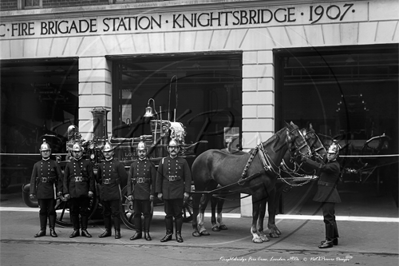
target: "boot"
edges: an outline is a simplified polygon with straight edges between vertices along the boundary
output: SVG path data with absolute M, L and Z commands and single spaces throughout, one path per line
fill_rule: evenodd
M 69 237 L 72 238 L 79 236 L 80 236 L 80 234 L 79 229 L 74 229 L 74 230 L 70 235 Z
M 40 225 L 40 229 L 38 233 L 34 236 L 35 238 L 44 236 L 46 235 L 47 219 L 47 215 L 45 215 L 39 214 Z
M 147 241 L 151 241 L 152 239 L 148 231 L 145 231 L 144 233 L 144 237 Z
M 99 238 L 101 238 L 108 237 L 112 235 L 111 232 L 111 221 L 110 217 L 104 217 L 105 230 L 100 236 L 99 234 Z
M 142 237 L 142 233 L 137 231 L 136 232 L 130 239 L 131 240 L 135 240 L 143 238 Z
M 325 224 L 325 226 L 326 240 L 321 242 L 321 245 L 320 243 L 319 248 L 323 249 L 325 248 L 329 248 L 333 247 L 334 231 L 334 226 L 331 224 Z
M 55 224 L 56 216 L 54 215 L 50 215 L 49 218 L 50 235 L 52 237 L 58 237 L 57 233 L 55 231 Z
M 164 242 L 166 242 L 172 240 L 173 230 L 173 218 L 171 217 L 165 217 L 166 233 L 166 235 L 159 241 Z
M 88 221 L 88 217 L 86 216 L 82 216 L 81 218 L 82 226 L 81 235 L 88 238 L 90 238 L 93 236 L 87 231 Z
M 115 231 L 115 239 L 119 239 L 121 238 L 120 227 L 120 221 L 119 216 L 115 217 L 113 219 Z
M 181 232 L 183 221 L 182 217 L 175 219 L 176 235 L 176 241 L 180 243 L 184 242 L 183 241 L 183 239 L 181 235 Z
M 148 215 L 147 217 L 144 217 L 144 237 L 147 241 L 151 241 L 152 239 L 149 233 L 150 223 L 151 219 Z
M 37 237 L 41 237 L 46 235 L 46 230 L 41 230 L 43 229 L 39 230 L 40 231 L 36 234 L 35 235 L 34 237 L 37 238 Z
M 172 238 L 173 232 L 169 231 L 167 231 L 165 236 L 159 241 L 162 242 L 166 242 L 172 240 Z

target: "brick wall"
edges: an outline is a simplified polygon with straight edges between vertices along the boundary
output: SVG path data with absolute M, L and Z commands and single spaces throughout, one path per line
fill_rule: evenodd
M 1 0 L 0 3 L 0 11 L 15 10 L 17 10 L 17 1 L 15 0 Z

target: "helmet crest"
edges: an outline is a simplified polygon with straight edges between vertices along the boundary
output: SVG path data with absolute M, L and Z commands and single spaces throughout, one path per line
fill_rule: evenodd
M 40 152 L 47 151 L 47 150 L 51 150 L 50 145 L 45 141 L 47 140 L 43 139 L 43 142 L 40 147 Z
M 106 142 L 102 150 L 104 152 L 112 151 L 113 149 L 113 148 L 111 144 L 112 143 Z
M 73 144 L 72 151 L 77 152 L 79 152 L 83 150 L 81 144 L 77 142 Z
M 145 142 L 141 141 L 140 141 L 137 146 L 137 150 L 146 150 L 146 146 Z

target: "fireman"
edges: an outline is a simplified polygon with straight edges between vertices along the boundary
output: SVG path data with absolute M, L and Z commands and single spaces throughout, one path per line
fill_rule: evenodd
M 136 233 L 129 239 L 131 240 L 142 239 L 142 229 L 144 229 L 144 237 L 147 241 L 151 241 L 152 239 L 149 233 L 151 220 L 151 203 L 154 199 L 155 191 L 156 173 L 156 169 L 154 165 L 147 157 L 147 152 L 145 143 L 141 141 L 137 147 L 138 160 L 133 162 L 130 167 L 127 189 L 128 200 L 132 201 L 134 200 L 133 206 L 134 210 L 134 222 Z M 143 215 L 144 219 L 143 227 L 141 216 Z
M 93 166 L 89 160 L 83 159 L 83 148 L 77 141 L 72 148 L 72 160 L 68 162 L 65 169 L 63 187 L 64 197 L 70 201 L 70 213 L 72 222 L 74 229 L 70 236 L 72 238 L 82 235 L 82 236 L 90 238 L 91 236 L 87 230 L 89 214 L 90 200 L 94 195 L 95 184 Z M 81 235 L 79 230 L 81 226 Z M 78 218 L 80 214 L 81 219 Z
M 106 142 L 102 150 L 105 160 L 99 164 L 97 177 L 97 181 L 100 185 L 100 198 L 103 208 L 103 216 L 105 227 L 105 231 L 98 237 L 103 238 L 113 235 L 111 233 L 112 221 L 115 229 L 115 239 L 121 239 L 120 226 L 120 217 L 121 195 L 120 183 L 127 179 L 127 174 L 122 163 L 118 160 L 114 158 L 114 150 L 110 142 Z
M 62 174 L 61 169 L 57 162 L 51 159 L 50 160 L 51 148 L 44 138 L 39 150 L 43 159 L 34 164 L 30 182 L 30 198 L 33 199 L 36 195 L 40 209 L 39 213 L 40 221 L 40 231 L 34 236 L 37 237 L 46 236 L 47 216 L 49 221 L 50 236 L 57 237 L 55 230 L 56 210 L 55 212 L 56 194 L 60 195 L 62 188 Z
M 183 242 L 181 232 L 183 221 L 182 215 L 184 202 L 188 200 L 191 187 L 191 172 L 188 164 L 186 160 L 179 156 L 180 146 L 177 140 L 173 139 L 169 142 L 167 149 L 170 155 L 161 160 L 158 171 L 156 186 L 156 190 L 159 199 L 164 201 L 164 209 L 166 214 L 165 218 L 166 234 L 161 240 L 161 242 L 171 241 L 173 232 L 173 218 L 174 218 L 176 234 L 176 241 L 180 243 Z
M 316 194 L 313 199 L 313 200 L 322 204 L 322 208 L 325 227 L 325 240 L 320 243 L 319 248 L 330 248 L 334 245 L 338 245 L 338 237 L 339 237 L 337 225 L 335 217 L 335 204 L 342 202 L 336 187 L 339 180 L 340 169 L 340 165 L 337 159 L 339 152 L 339 146 L 333 142 L 327 152 L 327 161 L 325 164 L 321 164 L 304 157 L 302 160 L 311 167 L 320 171 L 320 178 L 318 181 Z

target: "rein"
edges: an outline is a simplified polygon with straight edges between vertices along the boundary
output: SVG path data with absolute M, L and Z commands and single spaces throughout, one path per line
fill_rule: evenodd
M 294 169 L 289 168 L 284 159 L 283 159 L 279 168 L 280 172 L 279 177 L 283 182 L 292 187 L 299 187 L 307 184 L 313 179 L 316 174 L 316 170 L 315 169 L 312 173 L 306 174 L 300 174 L 298 173 L 302 166 L 302 162 L 301 164 L 299 164 L 294 161 L 293 160 Z M 286 179 L 296 179 L 298 182 L 298 179 L 303 178 L 309 175 L 313 177 L 308 179 L 304 182 L 297 184 L 291 183 Z M 319 147 L 313 150 L 314 151 L 309 154 L 314 154 L 318 159 L 322 160 L 324 158 L 317 152 L 323 149 L 325 149 L 323 145 Z M 291 177 L 286 178 L 282 177 L 281 173 L 282 171 L 289 175 Z M 313 143 L 312 145 L 318 141 L 321 143 L 320 139 L 319 138 L 316 134 L 314 134 L 315 138 L 317 138 Z M 310 147 L 308 149 L 312 150 Z M 307 137 L 304 138 L 307 139 Z
M 244 168 L 240 179 L 237 183 L 241 185 L 259 175 L 260 173 L 247 177 L 247 172 L 255 157 L 258 153 L 260 151 L 259 155 L 262 163 L 263 169 L 267 172 L 271 172 L 277 176 L 277 178 L 282 178 L 281 173 L 281 168 L 274 164 L 270 157 L 270 155 L 266 152 L 262 143 L 261 143 L 256 146 L 256 148 L 251 151 L 250 156 Z M 303 145 L 298 148 L 295 148 L 302 154 L 300 150 L 307 147 L 308 151 L 310 151 L 310 147 L 308 145 L 306 141 Z M 304 140 L 305 138 L 299 130 L 298 131 Z M 279 171 L 276 171 L 275 168 L 279 169 Z M 281 149 L 284 145 L 278 148 Z M 284 144 L 288 144 L 287 142 Z M 289 131 L 292 132 L 293 130 Z

